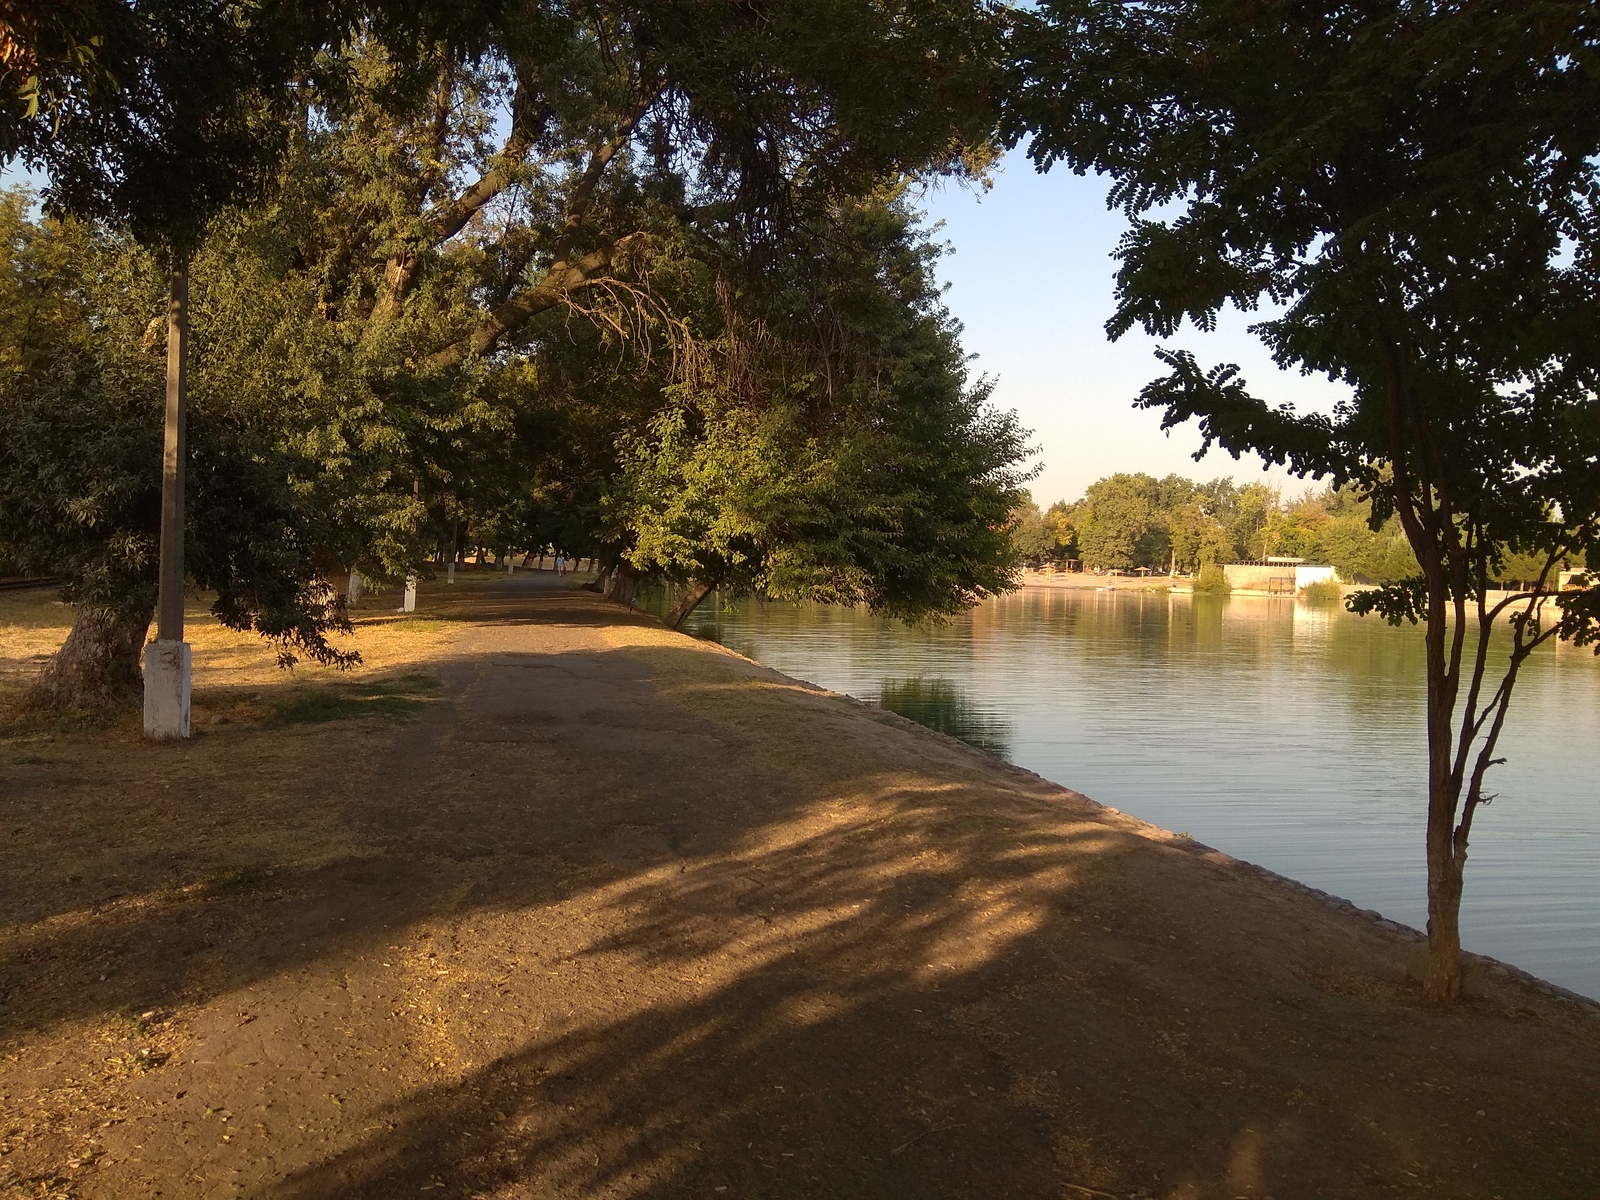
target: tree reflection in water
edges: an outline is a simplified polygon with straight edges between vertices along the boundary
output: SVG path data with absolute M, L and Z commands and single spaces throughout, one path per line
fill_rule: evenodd
M 972 702 L 967 693 L 945 678 L 884 680 L 877 701 L 882 707 L 927 727 L 957 738 L 973 746 L 1005 759 L 1010 758 L 1012 729 L 1010 722 Z

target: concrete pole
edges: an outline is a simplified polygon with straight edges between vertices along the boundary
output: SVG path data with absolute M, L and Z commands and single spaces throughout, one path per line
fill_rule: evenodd
M 184 515 L 186 422 L 187 262 L 175 259 L 170 280 L 158 597 L 156 641 L 146 647 L 144 669 L 144 731 L 153 740 L 190 737 L 191 649 L 184 639 Z

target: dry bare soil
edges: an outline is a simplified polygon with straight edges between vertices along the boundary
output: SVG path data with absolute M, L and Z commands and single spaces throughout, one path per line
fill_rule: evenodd
M 789 679 L 537 574 L 432 587 L 418 618 L 369 617 L 356 637 L 369 665 L 343 679 L 313 668 L 282 676 L 262 648 L 197 620 L 196 736 L 183 746 L 144 744 L 133 721 L 97 730 L 10 722 L 0 740 L 0 1197 L 446 1197 L 1600 1197 L 1600 1018 L 1517 977 L 1484 974 L 1476 998 L 1445 1012 L 1424 1007 L 1407 977 L 1408 937 L 891 716 Z M 35 595 L 0 609 L 0 687 L 11 694 L 63 634 L 66 614 Z

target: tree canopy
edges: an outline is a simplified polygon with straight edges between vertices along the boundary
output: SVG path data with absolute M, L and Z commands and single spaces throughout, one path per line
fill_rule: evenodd
M 8 150 L 50 167 L 46 220 L 31 223 L 14 204 L 11 262 L 27 296 L 48 296 L 64 277 L 37 273 L 25 247 L 68 247 L 79 278 L 153 270 L 148 245 L 174 245 L 191 257 L 195 433 L 189 530 L 192 582 L 215 589 L 222 619 L 278 637 L 286 655 L 338 656 L 327 636 L 344 622 L 336 580 L 352 567 L 380 581 L 425 572 L 445 542 L 598 551 L 615 570 L 853 603 L 909 617 L 952 611 L 1008 584 L 1012 555 L 1003 527 L 1019 481 L 1024 436 L 967 377 L 956 328 L 938 301 L 929 246 L 904 198 L 908 180 L 934 173 L 975 176 L 991 153 L 1000 22 L 983 4 L 938 2 L 912 12 L 871 2 L 753 6 L 716 0 L 608 2 L 302 14 L 269 6 L 89 13 L 117 27 L 72 62 L 10 130 Z M 29 463 L 75 456 L 83 484 L 32 489 L 22 510 L 53 517 L 0 528 L 0 557 L 62 568 L 72 538 L 69 590 L 92 607 L 90 579 L 120 553 L 123 606 L 143 610 L 151 582 L 147 505 L 87 509 L 78 494 L 89 481 L 117 479 L 142 497 L 136 463 L 154 450 L 158 296 L 82 291 L 73 333 L 97 371 L 126 360 L 137 385 L 80 389 L 74 401 L 113 441 L 72 442 L 65 413 L 31 398 L 40 381 L 20 371 L 2 400 Z M 150 151 L 220 168 L 180 213 L 138 154 L 137 136 L 174 137 Z M 175 124 L 215 88 L 214 145 L 188 146 Z M 139 64 L 147 89 L 108 96 L 94 72 Z M 277 39 L 257 61 L 237 58 L 255 23 Z M 208 45 L 218 56 L 203 79 L 181 73 Z
M 1029 499 L 1014 518 L 1014 536 L 1020 555 L 1032 565 L 1076 559 L 1092 570 L 1142 568 L 1191 574 L 1209 565 L 1286 555 L 1334 566 L 1343 581 L 1386 584 L 1414 577 L 1418 567 L 1397 517 L 1392 514 L 1374 528 L 1371 502 L 1355 484 L 1308 490 L 1289 500 L 1263 482 L 1239 484 L 1225 477 L 1200 484 L 1173 474 L 1160 479 L 1140 472 L 1100 478 L 1076 502 L 1058 501 L 1042 513 Z M 1505 569 L 1500 579 L 1532 578 L 1513 570 Z M 1509 555 L 1507 565 L 1525 569 L 1527 564 Z

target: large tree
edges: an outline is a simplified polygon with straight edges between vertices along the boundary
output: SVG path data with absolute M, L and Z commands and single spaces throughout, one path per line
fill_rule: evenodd
M 1018 38 L 1019 97 L 1013 132 L 1032 131 L 1036 162 L 1104 172 L 1133 226 L 1121 243 L 1114 337 L 1137 325 L 1169 338 L 1185 319 L 1208 331 L 1225 305 L 1269 311 L 1254 328 L 1280 363 L 1348 383 L 1351 397 L 1328 415 L 1272 407 L 1250 394 L 1233 366 L 1204 370 L 1189 352 L 1162 350 L 1169 373 L 1142 394 L 1170 425 L 1198 418 L 1206 442 L 1359 485 L 1377 523 L 1396 513 L 1420 568 L 1418 577 L 1361 594 L 1353 608 L 1426 623 L 1429 997 L 1442 1003 L 1460 994 L 1459 911 L 1468 843 L 1519 671 L 1536 647 L 1556 636 L 1593 640 L 1594 591 L 1555 594 L 1562 561 L 1600 538 L 1600 429 L 1597 419 L 1596 295 L 1600 293 L 1600 80 L 1592 6 L 1575 0 L 1315 3 L 1280 0 L 1046 0 Z M 1491 605 L 1486 594 L 1507 549 L 1536 554 L 1542 568 L 1528 590 Z
M 19 159 L 47 174 L 46 204 L 53 216 L 104 221 L 160 256 L 168 272 L 165 400 L 159 457 L 149 467 L 161 480 L 159 549 L 147 566 L 158 577 L 159 639 L 182 642 L 185 570 L 185 504 L 187 459 L 188 267 L 209 223 L 227 207 L 258 195 L 270 179 L 296 107 L 293 86 L 321 51 L 342 41 L 351 23 L 338 6 L 255 3 L 222 5 L 196 0 L 124 5 L 89 0 L 65 5 L 8 4 L 0 30 L 0 163 Z M 108 608 L 98 589 L 78 587 L 76 579 L 68 583 L 81 601 L 73 632 L 46 674 L 51 686 L 34 689 L 38 701 L 81 708 L 104 700 L 106 679 L 138 680 L 138 657 L 152 613 L 133 601 L 147 589 L 132 586 Z M 147 705 L 147 728 L 161 736 L 186 736 L 187 671 L 172 657 L 173 704 Z M 266 592 L 300 591 L 290 579 L 263 581 Z M 40 438 L 48 438 L 50 422 L 26 424 Z M 216 531 L 252 535 L 224 520 Z M 279 515 L 270 508 L 262 514 L 261 532 Z M 244 552 L 235 561 L 262 560 Z M 90 395 L 72 397 L 95 407 Z
M 1010 586 L 1016 557 L 1007 524 L 1020 498 L 1027 438 L 1012 416 L 989 409 L 987 381 L 969 381 L 956 326 L 943 307 L 933 270 L 934 248 L 902 198 L 891 194 L 841 206 L 836 239 L 821 260 L 795 263 L 782 289 L 717 289 L 725 299 L 719 335 L 701 348 L 703 367 L 696 378 L 661 390 L 662 405 L 625 441 L 626 454 L 605 498 L 611 540 L 628 566 L 689 585 L 671 620 L 680 623 L 710 589 L 856 605 L 905 619 L 952 614 Z

